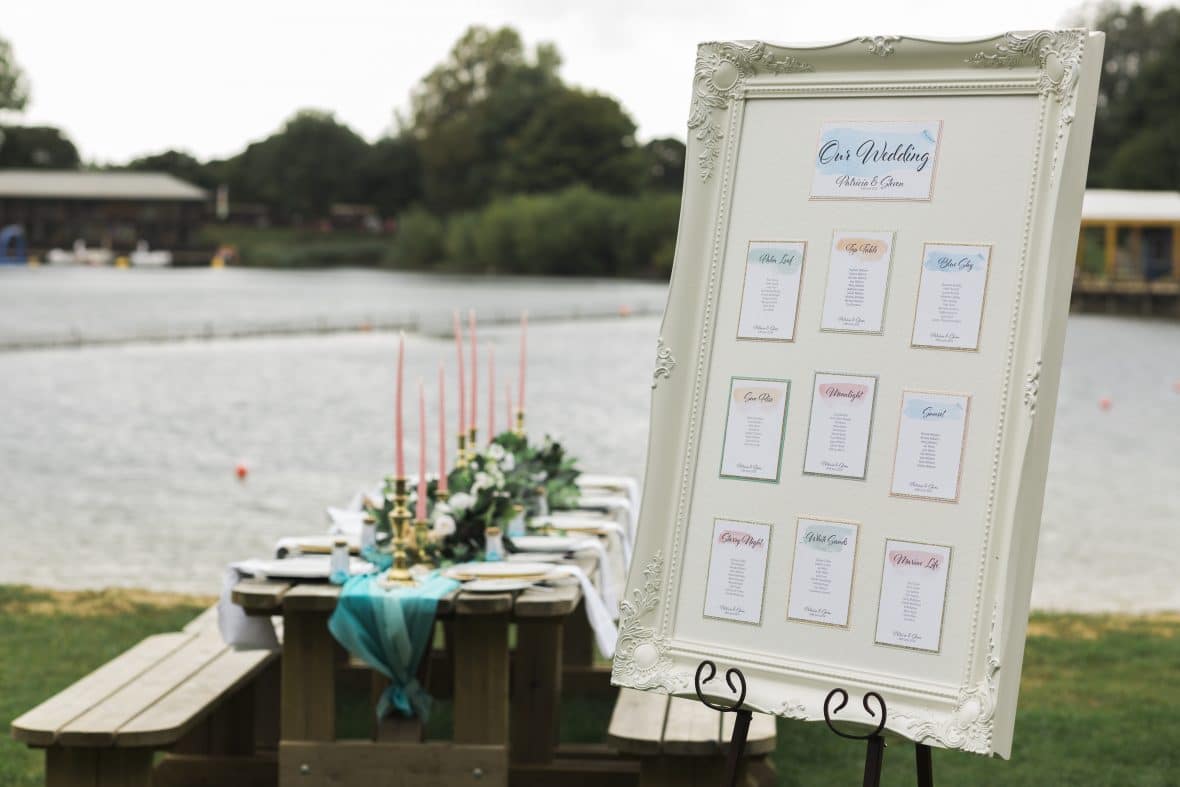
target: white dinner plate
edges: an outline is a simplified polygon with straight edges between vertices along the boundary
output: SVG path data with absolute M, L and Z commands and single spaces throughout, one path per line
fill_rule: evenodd
M 541 578 L 550 572 L 551 566 L 545 563 L 537 562 L 514 562 L 493 561 L 489 562 L 474 562 L 456 565 L 449 568 L 445 572 L 448 577 L 461 580 L 480 579 L 504 579 L 533 580 Z
M 573 538 L 568 536 L 555 536 L 533 535 L 531 536 L 518 536 L 511 539 L 513 545 L 521 552 L 564 553 L 577 549 L 582 539 Z
M 249 569 L 257 579 L 303 579 L 307 580 L 318 579 L 327 580 L 330 574 L 330 555 L 304 555 L 286 559 L 273 559 L 250 561 Z M 353 575 L 366 573 L 373 570 L 372 563 L 353 557 L 350 561 L 349 573 Z
M 519 591 L 532 587 L 534 583 L 530 581 L 510 579 L 478 579 L 467 582 L 462 585 L 462 590 L 466 592 L 478 592 L 489 593 Z

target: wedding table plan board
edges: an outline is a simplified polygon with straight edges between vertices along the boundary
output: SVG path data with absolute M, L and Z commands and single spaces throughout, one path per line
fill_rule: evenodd
M 1102 33 L 1064 30 L 1015 33 L 956 43 L 884 35 L 807 48 L 746 41 L 701 44 L 692 85 L 685 184 L 674 271 L 657 348 L 644 501 L 613 671 L 615 684 L 694 697 L 693 673 L 703 659 L 743 670 L 749 708 L 799 720 L 822 720 L 824 696 L 838 686 L 854 697 L 839 717 L 877 724 L 859 705 L 859 695 L 876 690 L 888 704 L 888 728 L 919 743 L 1009 757 L 1079 221 L 1104 39 Z

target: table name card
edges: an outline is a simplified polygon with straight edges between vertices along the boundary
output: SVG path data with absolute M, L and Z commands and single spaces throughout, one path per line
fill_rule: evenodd
M 888 121 L 823 122 L 815 155 L 811 199 L 930 200 L 941 131 L 941 121 L 904 122 Z
M 949 547 L 887 539 L 883 569 L 876 632 L 876 643 L 934 652 L 940 651 L 941 632 L 951 552 Z
M 767 242 L 755 241 L 748 244 L 745 272 L 737 338 L 788 341 L 794 340 L 805 246 L 804 242 Z
M 990 245 L 925 244 L 912 339 L 912 346 L 973 350 L 978 349 L 990 256 Z
M 742 478 L 778 482 L 783 440 L 785 435 L 785 420 L 790 381 L 735 377 L 731 381 L 720 473 L 722 477 Z
M 856 232 L 837 230 L 833 236 L 821 326 L 822 330 L 870 333 L 881 333 L 882 329 L 887 287 L 892 254 L 893 232 L 861 231 Z
M 804 473 L 860 479 L 865 478 L 877 377 L 816 373 L 804 465 Z
M 722 519 L 716 519 L 714 523 L 706 587 L 704 616 L 757 624 L 761 622 L 762 605 L 769 550 L 770 525 Z
M 800 517 L 797 525 L 795 549 L 788 603 L 788 619 L 845 627 L 848 623 L 857 541 L 858 526 L 850 523 Z
M 957 501 L 970 397 L 965 395 L 910 391 L 903 391 L 902 401 L 891 491 L 892 495 L 950 501 Z

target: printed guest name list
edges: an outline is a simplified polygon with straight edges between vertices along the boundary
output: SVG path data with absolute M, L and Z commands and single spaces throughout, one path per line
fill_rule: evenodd
M 765 524 L 718 519 L 714 523 L 704 610 L 704 616 L 760 624 L 771 527 Z
M 788 605 L 788 618 L 803 621 L 843 627 L 847 625 L 851 598 L 858 528 L 855 524 L 806 518 L 799 518 Z
M 876 631 L 876 643 L 936 652 L 940 649 L 942 623 L 951 551 L 949 547 L 907 542 L 887 539 Z
M 739 317 L 738 338 L 786 341 L 794 339 L 805 246 L 804 242 L 752 242 L 748 245 L 745 276 Z
M 722 477 L 775 481 L 779 478 L 789 386 L 789 382 L 784 380 L 766 380 L 751 378 L 733 378 L 731 382 L 720 472 Z

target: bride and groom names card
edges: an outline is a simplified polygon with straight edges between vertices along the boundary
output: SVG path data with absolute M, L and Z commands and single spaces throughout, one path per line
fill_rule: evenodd
M 811 199 L 880 200 L 930 200 L 942 125 L 941 121 L 837 121 L 822 123 L 814 164 Z

